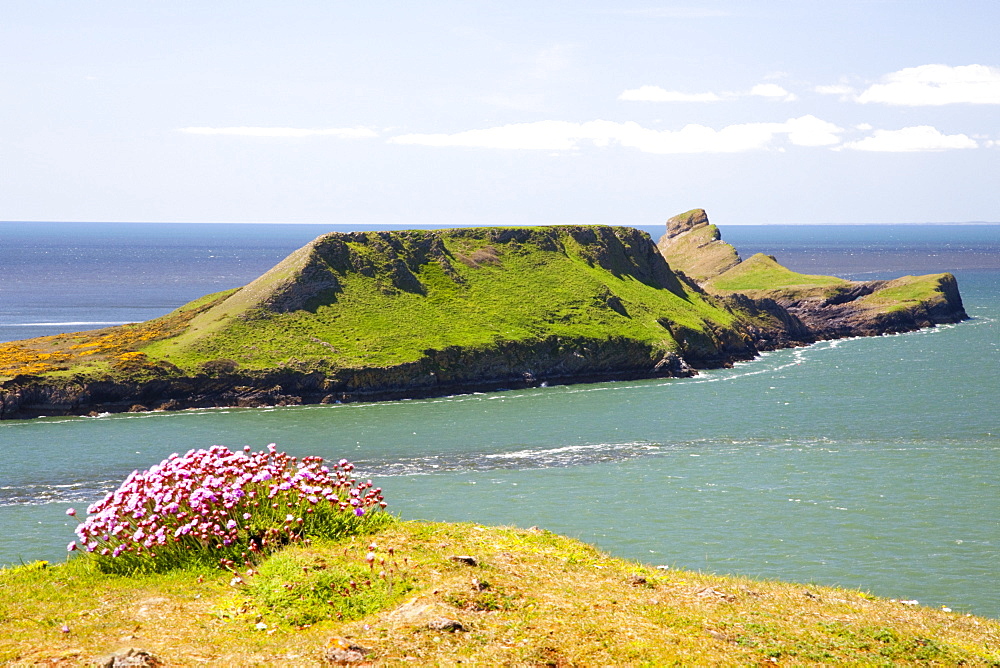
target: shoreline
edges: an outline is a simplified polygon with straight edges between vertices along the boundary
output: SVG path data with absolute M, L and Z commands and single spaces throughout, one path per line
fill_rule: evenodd
M 560 373 L 554 371 L 510 370 L 504 377 L 470 378 L 441 382 L 434 373 L 419 369 L 426 360 L 390 367 L 346 370 L 350 380 L 333 380 L 324 374 L 269 370 L 258 375 L 186 376 L 137 382 L 124 382 L 107 379 L 84 381 L 69 379 L 62 383 L 46 383 L 39 378 L 19 377 L 0 383 L 0 420 L 19 420 L 45 417 L 94 416 L 106 414 L 169 412 L 190 409 L 254 408 L 423 399 L 551 386 L 696 376 L 699 370 L 730 368 L 736 363 L 753 361 L 765 352 L 807 346 L 824 341 L 902 334 L 947 324 L 956 324 L 969 319 L 963 310 L 937 315 L 932 321 L 922 324 L 908 322 L 885 328 L 855 332 L 831 332 L 805 340 L 783 339 L 756 342 L 762 344 L 731 351 L 723 358 L 689 360 L 677 355 L 667 355 L 653 366 Z M 398 376 L 399 372 L 408 373 L 409 384 L 395 383 L 361 385 L 351 382 L 363 376 L 370 378 Z

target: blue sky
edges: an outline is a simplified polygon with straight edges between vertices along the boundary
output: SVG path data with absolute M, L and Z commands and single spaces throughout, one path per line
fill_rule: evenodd
M 0 24 L 0 220 L 475 224 L 597 223 L 651 225 L 689 208 L 704 207 L 717 224 L 1000 221 L 1000 1 L 795 0 L 692 2 L 295 2 L 42 1 L 5 4 Z

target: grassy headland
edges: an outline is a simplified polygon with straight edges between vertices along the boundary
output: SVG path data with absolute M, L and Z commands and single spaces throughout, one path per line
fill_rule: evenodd
M 664 318 L 701 329 L 706 321 L 725 327 L 734 317 L 688 286 L 664 276 L 654 276 L 653 258 L 629 255 L 629 247 L 641 238 L 630 229 L 598 228 L 492 229 L 329 235 L 304 248 L 253 283 L 195 317 L 181 335 L 142 348 L 151 358 L 167 360 L 188 371 L 214 359 L 231 359 L 248 368 L 271 367 L 289 360 L 327 360 L 345 367 L 384 366 L 416 361 L 428 350 L 450 347 L 488 348 L 503 342 L 533 341 L 551 337 L 574 339 L 630 338 L 666 352 L 677 346 L 658 320 Z
M 536 341 L 554 337 L 577 341 L 622 338 L 642 342 L 661 355 L 678 347 L 661 321 L 675 322 L 691 330 L 730 326 L 735 315 L 675 277 L 642 246 L 642 233 L 624 228 L 570 227 L 564 228 L 495 228 L 327 235 L 298 250 L 257 280 L 240 289 L 203 297 L 162 318 L 138 325 L 16 342 L 0 352 L 0 374 L 99 375 L 127 367 L 130 362 L 170 365 L 184 373 L 199 373 L 204 365 L 246 369 L 265 369 L 285 365 L 349 368 L 382 367 L 415 361 L 433 350 L 452 347 L 487 349 L 513 342 Z
M 378 534 L 285 549 L 268 557 L 251 575 L 217 570 L 181 570 L 131 577 L 101 573 L 87 556 L 54 566 L 29 565 L 0 571 L 0 662 L 9 665 L 80 665 L 128 647 L 141 648 L 170 665 L 320 665 L 332 639 L 364 648 L 374 665 L 765 665 L 771 663 L 794 665 L 997 665 L 1000 661 L 1000 622 L 873 597 L 864 592 L 661 569 L 610 557 L 585 544 L 544 531 L 474 525 L 397 522 Z
M 699 209 L 671 220 L 659 248 L 646 233 L 624 227 L 568 226 L 326 234 L 310 243 L 246 286 L 200 298 L 158 319 L 130 325 L 0 344 L 0 418 L 181 407 L 244 406 L 426 396 L 564 382 L 690 375 L 692 368 L 719 366 L 751 358 L 761 351 L 828 338 L 904 331 L 965 318 L 955 279 L 948 274 L 865 283 L 794 273 L 764 254 L 743 261 Z

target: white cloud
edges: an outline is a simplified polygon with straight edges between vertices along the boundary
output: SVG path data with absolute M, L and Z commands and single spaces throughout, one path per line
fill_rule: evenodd
M 838 143 L 842 128 L 807 114 L 781 123 L 752 123 L 732 125 L 718 130 L 702 125 L 690 124 L 677 131 L 648 129 L 632 121 L 622 123 L 599 120 L 580 123 L 561 121 L 541 121 L 447 134 L 412 134 L 390 138 L 390 143 L 444 147 L 467 147 L 524 150 L 572 150 L 588 144 L 603 147 L 614 144 L 656 154 L 735 153 L 767 148 L 778 137 L 784 135 L 795 146 L 825 146 Z
M 673 91 L 668 91 L 658 86 L 646 85 L 639 88 L 626 90 L 619 95 L 618 99 L 628 101 L 669 102 L 709 102 L 718 101 L 722 99 L 719 95 L 710 92 L 704 93 L 684 93 Z
M 909 127 L 898 130 L 875 130 L 872 136 L 856 141 L 844 144 L 842 148 L 864 151 L 881 152 L 915 152 L 938 151 L 957 149 L 978 148 L 978 143 L 964 134 L 946 135 L 933 127 L 924 125 Z
M 725 99 L 733 99 L 749 95 L 785 101 L 793 101 L 798 99 L 796 95 L 773 83 L 765 83 L 753 86 L 750 91 L 745 93 L 731 92 L 726 92 L 719 94 L 711 92 L 697 93 L 687 93 L 676 91 L 669 91 L 661 87 L 652 85 L 645 85 L 635 89 L 627 89 L 620 94 L 618 99 L 626 101 L 665 102 L 713 102 Z
M 814 87 L 814 91 L 823 95 L 838 95 L 841 102 L 853 101 L 856 96 L 856 92 L 854 88 L 845 84 L 837 84 L 833 85 L 819 85 Z
M 878 103 L 909 106 L 934 106 L 950 104 L 1000 104 L 1000 69 L 977 64 L 953 67 L 937 64 L 932 64 L 898 70 L 883 77 L 883 83 L 874 84 L 857 96 L 856 101 L 863 103 Z
M 377 133 L 367 128 L 335 128 L 317 129 L 282 127 L 192 127 L 180 128 L 179 131 L 190 134 L 265 137 L 294 138 L 316 136 L 331 136 L 343 139 L 361 139 L 378 137 Z
M 811 115 L 807 115 L 795 119 L 791 119 L 780 125 L 780 129 L 776 128 L 776 132 L 787 132 L 791 143 L 801 146 L 829 146 L 840 142 L 839 134 L 843 132 L 842 128 L 832 123 L 822 120 Z
M 579 138 L 581 124 L 559 121 L 541 121 L 532 123 L 515 124 L 479 130 L 472 130 L 451 134 L 415 134 L 401 135 L 390 139 L 389 143 L 445 147 L 469 147 L 507 149 L 526 149 L 567 150 L 575 147 L 575 140 Z
M 779 85 L 771 83 L 755 85 L 750 91 L 749 95 L 764 97 L 774 99 L 781 99 L 784 101 L 794 101 L 798 97 L 789 92 Z

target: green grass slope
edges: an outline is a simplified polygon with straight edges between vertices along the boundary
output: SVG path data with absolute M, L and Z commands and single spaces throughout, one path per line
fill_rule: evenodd
M 0 344 L 0 376 L 147 378 L 210 371 L 250 371 L 283 368 L 301 371 L 382 368 L 411 363 L 443 349 L 491 352 L 513 345 L 558 341 L 630 341 L 648 350 L 653 361 L 681 347 L 674 335 L 699 336 L 728 329 L 741 316 L 672 273 L 647 234 L 630 228 L 595 226 L 567 226 L 538 228 L 470 228 L 446 230 L 326 234 L 297 251 L 243 288 L 203 297 L 165 316 L 145 323 Z
M 777 291 L 788 296 L 812 297 L 831 294 L 837 287 L 851 284 L 847 280 L 831 276 L 802 274 L 791 270 L 779 264 L 773 256 L 758 253 L 708 280 L 705 285 L 708 289 L 718 292 L 737 292 L 752 296 L 769 296 Z
M 557 227 L 553 228 L 495 228 L 325 235 L 293 254 L 258 279 L 194 316 L 181 333 L 143 344 L 138 350 L 153 358 L 189 371 L 214 360 L 232 360 L 244 369 L 261 369 L 289 363 L 323 362 L 341 368 L 396 365 L 420 359 L 426 352 L 454 346 L 477 349 L 553 337 L 596 339 L 623 338 L 644 342 L 664 352 L 678 349 L 664 320 L 692 330 L 732 325 L 734 314 L 671 275 L 646 234 L 626 228 L 596 227 Z
M 945 304 L 949 291 L 953 290 L 954 278 L 950 273 L 916 276 L 905 276 L 889 281 L 880 289 L 858 300 L 856 304 L 862 308 L 890 313 L 917 308 L 936 308 Z

